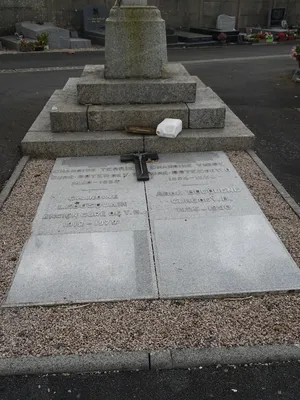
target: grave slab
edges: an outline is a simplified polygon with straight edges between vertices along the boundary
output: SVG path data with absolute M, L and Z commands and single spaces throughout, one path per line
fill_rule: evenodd
M 134 164 L 121 164 L 118 157 L 91 157 L 87 158 L 57 159 L 32 226 L 32 235 L 25 247 L 18 268 L 17 273 L 6 301 L 6 305 L 60 304 L 62 303 L 154 298 L 158 296 L 152 252 L 144 185 L 136 182 Z
M 230 296 L 248 293 L 276 292 L 300 289 L 300 270 L 283 245 L 245 185 L 224 153 L 198 153 L 161 155 L 158 162 L 149 166 L 151 180 L 146 183 L 147 197 L 159 291 L 161 298 L 171 298 L 211 296 Z
M 163 220 L 155 220 L 153 225 L 155 246 L 155 257 L 157 268 L 160 296 L 163 298 L 231 296 L 245 294 L 292 291 L 300 289 L 300 271 L 263 215 L 245 215 L 241 216 Z
M 43 33 L 48 32 L 49 36 L 48 41 L 49 39 L 49 48 L 52 49 L 70 48 L 70 34 L 68 30 L 60 28 L 51 23 L 45 23 L 41 25 L 27 21 L 23 21 L 25 22 L 20 22 L 16 24 L 16 31 L 23 34 L 27 38 L 34 40 L 36 40 L 37 36 Z
M 150 239 L 148 231 L 125 231 L 123 232 L 103 232 L 79 234 L 57 235 L 39 235 L 31 237 L 22 255 L 22 260 L 6 301 L 7 306 L 22 305 L 72 303 L 153 298 L 157 297 L 156 281 L 153 267 L 151 267 Z
M 118 157 L 90 157 L 88 158 L 58 159 L 52 172 L 42 200 L 38 209 L 32 228 L 33 233 L 38 235 L 103 232 L 110 231 L 125 231 L 132 230 L 136 231 L 148 229 L 148 216 L 143 185 L 136 181 L 135 168 L 133 164 L 119 164 Z
M 134 165 L 121 163 L 119 157 L 89 157 L 57 159 L 33 223 L 32 235 L 25 247 L 19 261 L 18 267 L 4 306 L 12 306 L 71 303 L 140 299 L 231 296 L 249 294 L 300 291 L 300 270 L 287 251 L 223 151 L 206 153 L 160 154 L 158 162 L 148 164 L 150 182 L 137 182 Z

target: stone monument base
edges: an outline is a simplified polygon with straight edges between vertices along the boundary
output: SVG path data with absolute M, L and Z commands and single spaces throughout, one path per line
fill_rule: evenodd
M 162 77 L 165 63 L 167 65 L 167 56 L 166 33 L 165 21 L 161 17 L 161 13 L 156 7 L 144 6 L 112 7 L 109 18 L 106 20 L 105 57 L 105 78 L 110 79 L 143 78 L 157 79 Z
M 104 70 L 103 66 L 86 66 L 81 78 L 70 78 L 62 91 L 57 89 L 51 97 L 23 140 L 22 145 L 23 153 L 34 157 L 47 157 L 112 155 L 140 151 L 153 151 L 161 153 L 178 152 L 231 150 L 245 150 L 253 147 L 255 138 L 253 134 L 235 115 L 212 90 L 204 85 L 199 78 L 190 76 L 183 66 L 170 63 L 170 69 L 179 72 L 168 79 L 156 80 L 105 80 L 102 75 Z M 128 125 L 137 125 L 151 127 L 155 127 L 165 118 L 180 118 L 183 122 L 183 132 L 175 139 L 167 139 L 156 136 L 146 136 L 135 134 L 127 134 L 124 129 Z M 110 91 L 116 95 L 115 87 L 119 88 L 124 85 L 123 95 L 131 96 L 130 91 L 136 87 L 136 95 L 151 98 L 151 93 L 158 103 L 148 104 L 92 104 L 96 98 L 107 101 Z M 164 99 L 169 98 L 177 96 L 177 102 L 163 103 Z M 84 92 L 87 104 L 79 104 L 78 100 Z M 102 86 L 106 88 L 101 99 L 97 90 Z M 114 99 L 123 102 L 123 96 L 118 96 Z
M 226 107 L 220 98 L 209 88 L 205 87 L 197 77 L 191 77 L 181 64 L 169 64 L 166 69 L 165 78 L 160 80 L 139 80 L 135 79 L 117 80 L 106 80 L 103 76 L 104 66 L 87 66 L 77 84 L 77 93 L 75 85 L 64 90 L 56 91 L 49 100 L 50 108 L 51 128 L 53 132 L 72 132 L 93 131 L 97 132 L 123 130 L 129 125 L 154 128 L 166 118 L 174 118 L 183 120 L 183 127 L 187 129 L 216 128 L 223 128 L 225 124 Z

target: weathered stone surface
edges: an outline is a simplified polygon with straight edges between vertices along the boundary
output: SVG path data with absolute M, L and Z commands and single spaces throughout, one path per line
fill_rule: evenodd
M 87 113 L 87 106 L 78 104 L 77 101 L 76 88 L 70 89 L 68 90 L 59 90 L 54 92 L 55 102 L 53 100 L 50 112 L 51 128 L 52 132 L 79 132 L 88 130 Z
M 167 63 L 167 52 L 165 22 L 161 17 L 160 11 L 155 7 L 136 6 L 132 7 L 115 7 L 111 9 L 110 16 L 106 21 L 105 56 L 105 77 L 111 79 L 138 78 L 146 78 L 157 79 L 163 76 L 164 67 Z
M 123 130 L 127 125 L 131 125 L 145 127 L 151 127 L 156 128 L 158 124 L 162 122 L 166 118 L 182 119 L 184 128 L 188 128 L 189 120 L 189 113 L 186 104 L 182 103 L 174 103 L 172 104 L 162 104 L 158 105 L 154 104 L 138 105 L 123 105 L 89 106 L 88 111 L 88 120 L 89 130 L 94 131 L 100 131 Z
M 196 81 L 197 85 L 197 89 L 202 88 L 206 88 L 206 86 L 203 82 L 203 80 L 202 82 L 198 76 L 192 76 L 192 78 Z
M 225 104 L 221 101 L 219 97 L 211 90 L 213 89 L 206 87 L 208 88 L 203 88 L 197 89 L 196 102 L 194 103 L 188 103 L 187 105 L 189 109 L 189 128 L 193 129 L 210 128 L 223 128 L 225 124 L 226 108 Z
M 176 103 L 184 102 L 187 103 L 194 102 L 196 98 L 196 91 L 197 83 L 195 79 L 189 75 L 185 68 L 180 64 L 168 64 L 165 69 L 162 79 L 112 79 L 108 80 L 104 78 L 104 66 L 87 66 L 84 70 L 77 87 L 78 93 L 78 100 L 80 104 L 92 104 L 96 105 L 103 104 L 143 104 Z
M 50 114 L 51 108 L 61 101 L 61 96 L 60 91 L 55 91 L 46 104 L 28 131 L 42 132 L 51 131 L 51 125 Z M 71 91 L 75 96 L 78 80 L 80 78 L 69 78 L 62 91 Z
M 127 134 L 123 132 L 103 132 L 100 134 L 96 132 L 57 133 L 55 133 L 49 131 L 29 131 L 25 136 L 21 144 L 23 154 L 38 158 L 76 157 L 81 156 L 118 155 L 128 153 L 132 153 L 138 151 L 143 152 L 144 148 L 144 139 L 142 135 L 137 135 Z

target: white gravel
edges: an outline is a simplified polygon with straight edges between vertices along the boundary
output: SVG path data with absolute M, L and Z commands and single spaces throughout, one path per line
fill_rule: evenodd
M 300 341 L 300 294 L 289 295 L 267 295 L 242 299 L 195 300 L 179 301 L 137 301 L 51 307 L 43 307 L 0 309 L 0 358 L 24 355 L 55 355 L 92 353 L 109 350 L 148 350 L 166 348 L 209 347 L 265 344 L 295 343 Z M 9 287 L 19 254 L 30 232 L 30 227 L 54 161 L 34 160 L 29 162 L 6 204 L 0 213 L 0 249 L 1 253 L 0 276 L 0 299 L 2 300 Z M 229 154 L 231 160 L 295 260 L 300 264 L 300 221 L 246 152 L 234 152 Z

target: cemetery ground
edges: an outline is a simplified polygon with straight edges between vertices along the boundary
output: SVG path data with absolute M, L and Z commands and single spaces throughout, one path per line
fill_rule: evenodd
M 143 300 L 123 302 L 22 308 L 4 308 L 0 309 L 1 329 L 0 342 L 2 359 L 31 355 L 40 356 L 97 353 L 103 351 L 126 351 L 197 347 L 204 348 L 299 343 L 300 329 L 299 294 L 278 294 L 237 298 L 196 300 Z M 182 61 L 191 74 L 199 76 L 207 85 L 211 86 L 257 136 L 256 150 L 261 158 L 296 201 L 300 201 L 299 147 L 300 97 L 299 87 L 291 82 L 290 78 L 295 65 L 287 55 L 287 46 L 269 48 L 263 51 L 243 48 L 242 53 L 231 48 L 225 49 L 221 56 L 217 49 L 171 52 L 170 61 Z M 17 149 L 23 136 L 53 91 L 64 84 L 69 77 L 80 75 L 82 66 L 86 63 L 101 63 L 101 53 L 94 53 L 89 60 L 83 54 L 65 63 L 62 55 L 54 56 L 54 60 L 37 58 L 34 63 L 30 57 L 0 60 L 0 69 L 5 70 L 0 74 L 1 108 L 1 158 L 2 184 L 8 177 L 20 156 Z M 22 248 L 30 233 L 30 227 L 53 165 L 53 160 L 30 160 L 7 201 L 0 213 L 0 224 L 6 236 L 1 239 L 1 266 L 0 295 L 2 301 L 8 289 Z M 298 265 L 300 261 L 300 220 L 248 154 L 244 152 L 229 152 L 228 156 L 275 230 Z

